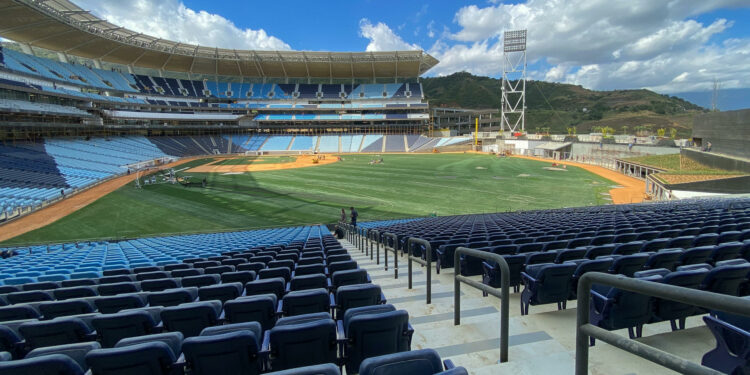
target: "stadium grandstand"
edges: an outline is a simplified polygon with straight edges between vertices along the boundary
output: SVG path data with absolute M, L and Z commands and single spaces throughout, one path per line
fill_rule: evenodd
M 681 151 L 642 137 L 622 136 L 605 145 L 601 135 L 581 135 L 575 144 L 566 135 L 502 135 L 493 109 L 431 108 L 419 78 L 439 62 L 424 51 L 334 52 L 237 50 L 167 41 L 115 25 L 66 0 L 0 0 L 0 37 L 13 41 L 0 47 L 0 375 L 51 374 L 185 375 L 220 374 L 337 375 L 436 374 L 750 374 L 750 197 L 713 196 L 672 200 L 672 191 L 648 195 L 645 186 L 667 189 L 657 175 L 668 170 L 628 159 L 632 156 L 670 158 Z M 717 138 L 708 116 L 701 120 L 706 142 L 716 139 L 716 149 L 744 153 L 737 140 Z M 699 174 L 748 181 L 732 171 L 699 170 Z M 716 115 L 731 130 L 743 126 Z M 694 182 L 680 176 L 674 189 Z

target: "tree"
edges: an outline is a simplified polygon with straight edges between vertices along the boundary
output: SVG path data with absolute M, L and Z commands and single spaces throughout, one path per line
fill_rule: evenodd
M 627 135 L 628 133 L 629 127 L 627 125 L 623 125 L 625 126 L 622 126 L 622 130 L 624 135 Z
M 664 137 L 666 133 L 666 129 L 664 128 L 659 128 L 658 130 L 657 128 L 657 133 L 658 137 L 662 138 Z
M 674 140 L 676 138 L 677 134 L 677 129 L 675 128 L 671 128 L 670 131 L 670 138 Z
M 600 126 L 594 126 L 592 129 L 593 132 L 596 133 L 601 133 L 602 131 L 602 127 Z

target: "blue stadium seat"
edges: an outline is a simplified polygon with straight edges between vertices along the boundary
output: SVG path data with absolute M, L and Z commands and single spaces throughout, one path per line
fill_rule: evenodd
M 348 373 L 356 373 L 362 361 L 366 358 L 407 351 L 411 350 L 411 339 L 414 331 L 408 323 L 409 317 L 405 310 L 397 310 L 391 305 L 376 305 L 353 308 L 346 311 L 344 318 L 339 324 L 346 338 L 344 349 L 345 364 Z
M 201 287 L 198 291 L 199 299 L 202 301 L 206 301 L 217 300 L 223 303 L 236 298 L 243 294 L 243 285 L 238 282 L 230 283 Z
M 40 303 L 38 307 L 45 320 L 54 319 L 52 318 L 74 315 L 85 314 L 94 312 L 94 306 L 89 300 L 77 299 L 75 300 L 71 300 L 47 302 Z
M 336 324 L 326 312 L 322 314 L 310 314 L 280 319 L 270 331 L 268 337 L 268 346 L 264 347 L 264 351 L 268 352 L 271 371 L 282 370 L 297 367 L 328 363 L 336 363 L 338 349 Z
M 186 337 L 191 337 L 199 335 L 204 328 L 211 326 L 216 325 L 222 308 L 222 302 L 213 300 L 211 301 L 195 302 L 182 304 L 177 306 L 167 307 L 162 310 L 160 315 L 165 328 L 169 331 L 182 333 Z
M 225 317 L 227 321 L 231 323 L 254 322 L 260 323 L 263 329 L 267 330 L 272 328 L 276 321 L 277 297 L 275 294 L 260 294 L 260 295 L 241 297 L 225 302 L 224 307 Z
M 162 307 L 176 306 L 183 303 L 195 302 L 198 297 L 198 288 L 192 287 L 169 289 L 158 292 L 149 293 L 147 297 L 148 304 L 151 306 L 164 306 Z
M 102 348 L 98 342 L 84 342 L 86 343 L 69 344 L 45 347 L 34 349 L 25 356 L 26 359 L 54 355 L 64 355 L 70 358 L 84 371 L 88 371 L 88 366 L 85 361 L 85 357 L 87 353 L 93 350 Z
M 245 293 L 247 296 L 263 294 L 272 294 L 276 295 L 278 299 L 281 299 L 285 293 L 286 287 L 286 283 L 285 278 L 277 278 L 265 279 L 261 280 L 259 279 L 245 284 Z
M 662 321 L 669 320 L 673 331 L 679 329 L 684 329 L 686 318 L 693 315 L 699 310 L 694 306 L 663 299 L 655 298 L 654 315 L 657 321 Z M 686 271 L 672 272 L 665 275 L 659 282 L 665 284 L 690 288 L 695 289 L 699 289 L 701 284 L 708 272 L 704 270 L 697 270 L 693 271 Z
M 320 364 L 322 365 L 305 366 L 287 370 L 277 371 L 266 373 L 268 375 L 341 375 L 339 367 L 333 364 Z
M 45 375 L 49 374 L 60 375 L 83 375 L 84 371 L 76 362 L 67 355 L 59 354 L 48 355 L 11 361 L 0 361 L 0 372 L 4 375 L 18 375 L 41 374 Z
M 144 311 L 124 311 L 119 313 L 109 314 L 102 314 L 92 319 L 92 325 L 95 329 L 97 333 L 98 339 L 105 348 L 113 347 L 123 338 L 140 336 L 149 334 L 153 332 L 156 325 L 151 315 Z
M 31 349 L 48 346 L 52 346 L 89 341 L 93 341 L 92 331 L 81 319 L 64 317 L 48 321 L 32 321 L 23 323 L 18 327 L 18 331 L 25 340 L 25 344 L 27 348 Z
M 653 299 L 652 297 L 615 288 L 593 284 L 591 291 L 592 298 L 590 308 L 591 324 L 609 330 L 615 330 L 627 328 L 630 338 L 642 337 L 642 326 L 650 321 L 652 314 Z M 657 281 L 662 278 L 658 276 L 641 278 L 647 281 Z M 591 344 L 593 345 L 595 339 L 591 338 Z
M 387 303 L 382 293 L 380 286 L 372 284 L 357 284 L 343 286 L 337 289 L 331 304 L 335 308 L 335 312 L 337 319 L 343 318 L 345 312 L 350 308 L 375 305 L 385 303 Z
M 454 367 L 451 361 L 445 361 L 445 372 L 440 357 L 435 350 L 429 349 L 423 349 L 406 352 L 390 354 L 381 356 L 368 358 L 363 361 L 359 369 L 359 375 L 381 375 L 398 374 L 421 375 L 434 375 L 441 374 L 466 375 L 469 373 L 462 367 Z
M 183 343 L 182 349 L 188 366 L 192 374 L 244 374 L 251 375 L 260 373 L 262 366 L 258 356 L 260 340 L 251 330 L 236 330 L 238 331 L 209 335 L 203 335 L 186 339 Z
M 570 288 L 572 276 L 578 266 L 574 263 L 565 263 L 561 264 L 548 263 L 527 266 L 524 272 L 521 273 L 524 286 L 521 296 L 521 311 L 522 315 L 528 315 L 529 305 L 537 305 L 551 303 L 558 303 L 558 309 L 565 309 L 567 300 L 571 292 Z
M 104 349 L 93 350 L 86 355 L 86 362 L 89 366 L 93 374 L 101 375 L 116 374 L 149 375 L 170 375 L 173 371 L 176 357 L 168 345 L 159 341 L 119 347 Z
M 347 270 L 337 271 L 331 274 L 331 285 L 334 290 L 336 290 L 340 287 L 348 285 L 352 285 L 368 283 L 370 282 L 369 276 L 365 269 L 353 269 Z
M 329 294 L 326 289 L 309 289 L 311 290 L 291 291 L 285 295 L 280 302 L 279 310 L 284 316 L 292 316 L 324 312 L 330 312 L 330 303 Z
M 744 316 L 744 321 L 738 322 L 734 321 L 730 322 L 725 321 L 726 315 L 722 319 L 704 315 L 703 320 L 712 333 L 717 343 L 715 348 L 705 354 L 702 359 L 701 364 L 712 369 L 728 374 L 743 374 L 750 373 L 750 325 L 747 321 L 748 319 Z

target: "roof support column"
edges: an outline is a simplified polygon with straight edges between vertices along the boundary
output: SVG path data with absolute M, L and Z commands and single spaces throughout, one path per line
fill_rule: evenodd
M 26 43 L 19 43 L 19 44 L 21 48 L 22 52 L 26 53 L 24 54 L 34 55 L 30 45 Z
M 60 62 L 65 63 L 69 63 L 68 59 L 66 54 L 62 52 L 57 52 L 57 55 Z
M 101 60 L 99 59 L 95 59 L 91 60 L 93 61 L 95 68 L 96 68 L 101 70 L 102 68 Z

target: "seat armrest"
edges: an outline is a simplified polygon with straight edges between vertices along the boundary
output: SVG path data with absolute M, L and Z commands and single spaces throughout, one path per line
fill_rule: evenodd
M 538 280 L 532 277 L 528 274 L 525 272 L 521 272 L 521 276 L 523 280 L 528 281 L 531 283 L 536 283 Z M 523 283 L 526 285 L 529 285 L 525 283 Z
M 266 330 L 268 331 L 264 332 L 263 339 L 261 347 L 259 354 L 266 356 L 271 353 L 270 352 L 270 330 Z
M 372 280 L 368 272 L 367 277 L 367 283 L 372 283 Z
M 331 291 L 333 287 L 331 281 L 331 279 L 330 278 L 326 278 L 327 288 L 330 292 Z
M 449 359 L 447 359 L 443 361 L 444 366 L 445 370 L 449 370 L 454 368 L 456 367 L 454 363 Z
M 592 297 L 596 299 L 602 300 L 603 302 L 606 301 L 615 301 L 611 298 L 606 297 L 599 293 L 593 290 L 590 291 Z
M 278 302 L 278 306 L 276 311 L 276 315 L 280 317 L 283 313 L 283 300 L 279 300 Z
M 330 293 L 329 296 L 329 303 L 331 310 L 333 310 L 337 307 L 334 294 L 332 293 Z
M 386 304 L 387 302 L 387 300 L 383 292 L 381 292 L 381 300 L 380 304 Z
M 337 341 L 340 345 L 341 344 L 347 341 L 347 340 L 343 324 L 343 320 L 338 320 L 336 321 L 337 325 Z
M 291 282 L 287 282 L 286 285 L 285 289 L 285 293 L 289 293 L 291 291 L 290 286 Z M 293 275 L 292 277 L 294 277 Z

